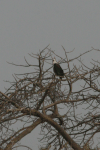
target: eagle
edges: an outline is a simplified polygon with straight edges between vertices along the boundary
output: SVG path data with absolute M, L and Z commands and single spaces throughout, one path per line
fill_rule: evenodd
M 55 74 L 56 75 L 60 77 L 61 80 L 63 76 L 64 78 L 64 72 L 60 65 L 57 63 L 55 58 L 54 56 L 53 63 L 53 70 Z

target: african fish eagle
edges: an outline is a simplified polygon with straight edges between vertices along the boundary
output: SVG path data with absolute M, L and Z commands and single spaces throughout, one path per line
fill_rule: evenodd
M 61 80 L 63 76 L 64 78 L 64 72 L 60 65 L 57 63 L 55 58 L 54 56 L 53 63 L 53 70 L 56 75 L 60 77 Z

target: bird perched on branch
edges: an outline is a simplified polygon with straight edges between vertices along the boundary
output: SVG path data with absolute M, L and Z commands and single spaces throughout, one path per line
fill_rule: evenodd
M 56 75 L 60 77 L 61 80 L 64 76 L 64 72 L 60 65 L 57 63 L 55 58 L 54 56 L 53 63 L 53 70 L 55 74 Z

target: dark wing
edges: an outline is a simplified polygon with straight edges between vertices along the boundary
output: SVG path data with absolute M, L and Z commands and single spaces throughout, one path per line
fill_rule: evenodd
M 59 64 L 54 64 L 54 71 L 56 75 L 60 76 L 64 76 L 64 74 L 63 70 Z

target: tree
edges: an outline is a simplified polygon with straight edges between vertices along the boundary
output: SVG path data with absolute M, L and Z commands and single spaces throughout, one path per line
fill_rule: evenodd
M 63 51 L 65 54 L 65 58 L 62 58 L 54 53 L 48 46 L 37 54 L 28 54 L 34 59 L 38 59 L 38 64 L 31 64 L 25 59 L 27 65 L 17 65 L 12 63 L 12 65 L 26 67 L 32 67 L 33 72 L 18 75 L 14 75 L 14 81 L 9 83 L 12 85 L 4 93 L 0 91 L 0 144 L 1 150 L 9 150 L 18 146 L 14 145 L 19 142 L 22 138 L 29 134 L 32 131 L 40 124 L 42 137 L 41 141 L 45 141 L 47 143 L 46 147 L 53 146 L 55 150 L 58 149 L 62 149 L 65 147 L 67 147 L 66 144 L 75 150 L 86 150 L 88 144 L 91 147 L 95 135 L 100 132 L 100 98 L 100 94 L 99 73 L 100 67 L 98 66 L 100 62 L 93 60 L 93 67 L 89 68 L 82 62 L 80 58 L 86 54 L 92 51 L 100 51 L 93 48 L 91 50 L 84 53 L 72 59 L 68 59 L 68 54 L 62 46 Z M 65 66 L 64 70 L 65 76 L 62 80 L 55 76 L 52 70 L 52 55 L 54 55 L 60 59 L 59 63 L 64 66 Z M 20 125 L 18 129 L 14 128 L 18 122 Z M 77 66 L 75 65 L 75 61 L 78 61 L 79 65 Z M 77 87 L 77 82 L 81 86 Z M 45 70 L 47 64 L 48 68 Z

